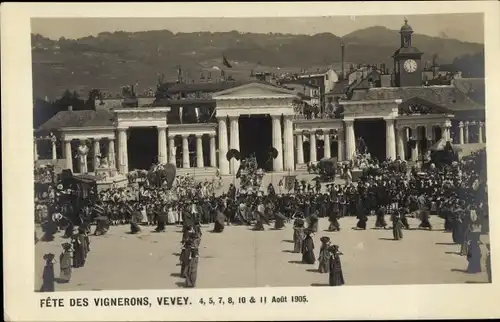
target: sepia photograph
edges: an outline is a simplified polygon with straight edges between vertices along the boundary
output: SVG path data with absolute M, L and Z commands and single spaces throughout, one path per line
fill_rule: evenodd
M 229 320 L 321 320 L 498 317 L 500 307 L 496 306 L 498 225 L 494 218 L 497 172 L 495 101 L 500 100 L 498 69 L 500 19 L 497 2 L 442 2 L 340 3 L 162 3 L 3 5 L 1 15 L 3 213 L 5 305 L 4 319 L 11 321 Z
M 35 292 L 87 290 L 260 287 L 475 283 L 491 283 L 485 120 L 484 36 L 482 14 L 292 18 L 202 19 L 179 18 L 151 19 L 116 18 L 102 23 L 100 18 L 32 18 L 33 122 L 35 214 Z M 477 28 L 465 34 L 457 23 L 464 19 Z

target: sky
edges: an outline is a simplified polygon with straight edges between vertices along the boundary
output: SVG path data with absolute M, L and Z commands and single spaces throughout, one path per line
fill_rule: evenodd
M 310 34 L 329 32 L 339 36 L 343 36 L 353 31 L 374 26 L 382 26 L 392 29 L 399 29 L 404 23 L 404 16 L 396 15 L 392 16 L 340 16 L 318 17 L 276 18 L 33 18 L 31 22 L 32 32 L 55 40 L 61 37 L 70 38 L 78 38 L 97 34 L 101 32 L 126 31 L 131 32 L 166 29 L 175 32 L 197 32 L 201 31 L 220 32 L 235 30 L 241 32 L 266 33 L 273 32 L 277 33 Z M 411 15 L 406 16 L 415 33 L 446 38 L 454 38 L 462 41 L 484 43 L 484 33 L 483 14 L 465 14 Z

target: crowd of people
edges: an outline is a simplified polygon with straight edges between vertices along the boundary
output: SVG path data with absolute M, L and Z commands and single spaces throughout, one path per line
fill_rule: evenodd
M 55 225 L 66 224 L 66 236 L 83 240 L 64 250 L 87 255 L 89 244 L 87 234 L 92 223 L 96 223 L 95 235 L 103 235 L 114 225 L 130 224 L 131 233 L 140 233 L 142 225 L 156 225 L 156 231 L 163 232 L 166 225 L 183 225 L 183 233 L 181 257 L 181 275 L 186 278 L 186 287 L 195 287 L 202 224 L 213 224 L 214 232 L 222 233 L 227 225 L 250 225 L 255 230 L 266 230 L 265 226 L 273 224 L 275 229 L 281 229 L 293 222 L 294 251 L 302 254 L 302 262 L 310 264 L 315 264 L 314 243 L 310 235 L 318 231 L 318 218 L 326 217 L 330 223 L 328 231 L 337 231 L 341 230 L 340 219 L 347 216 L 356 216 L 358 220 L 355 229 L 366 230 L 369 216 L 375 216 L 375 228 L 387 228 L 386 215 L 390 218 L 394 240 L 401 240 L 405 229 L 410 229 L 407 218 L 412 216 L 420 219 L 419 229 L 434 229 L 429 221 L 430 216 L 438 216 L 444 219 L 444 230 L 452 232 L 452 240 L 460 245 L 462 254 L 467 256 L 469 263 L 468 271 L 472 273 L 480 270 L 479 226 L 483 233 L 488 232 L 488 207 L 486 173 L 486 150 L 480 150 L 469 157 L 449 165 L 437 167 L 432 165 L 424 173 L 414 168 L 409 171 L 395 162 L 370 160 L 370 171 L 365 171 L 356 183 L 347 181 L 345 185 L 332 183 L 326 184 L 326 191 L 318 181 L 314 184 L 296 180 L 291 193 L 277 193 L 271 183 L 266 192 L 250 187 L 237 189 L 231 184 L 228 191 L 219 195 L 209 188 L 207 183 L 179 182 L 171 189 L 141 187 L 136 190 L 118 189 L 102 191 L 75 216 L 70 206 L 64 209 L 55 205 L 52 212 L 58 215 L 47 216 L 47 221 Z M 339 245 L 330 245 L 328 237 L 322 237 L 318 259 L 320 272 L 330 272 L 330 285 L 344 285 L 340 259 Z M 54 230 L 46 229 L 44 240 L 51 240 Z M 73 218 L 65 222 L 64 218 Z

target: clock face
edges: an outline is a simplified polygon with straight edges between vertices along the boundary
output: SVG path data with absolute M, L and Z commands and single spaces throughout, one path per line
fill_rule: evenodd
M 406 72 L 411 73 L 415 72 L 417 69 L 417 63 L 416 61 L 412 59 L 409 59 L 404 62 L 404 66 L 403 66 Z

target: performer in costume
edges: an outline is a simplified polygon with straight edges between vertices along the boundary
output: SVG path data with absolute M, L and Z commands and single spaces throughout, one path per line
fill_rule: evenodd
M 63 245 L 62 243 L 63 251 L 60 256 L 60 269 L 59 282 L 62 283 L 67 283 L 71 280 L 72 268 L 72 251 L 73 253 L 72 245 L 69 243 L 64 243 Z
M 223 231 L 224 229 L 224 224 L 226 220 L 226 216 L 220 211 L 218 211 L 215 219 L 213 231 L 219 233 Z
M 313 233 L 312 229 L 307 228 L 305 231 L 306 236 L 303 241 L 302 246 L 302 262 L 308 264 L 314 264 L 315 262 L 314 246 L 314 242 L 311 236 L 312 232 Z
M 397 212 L 393 214 L 392 223 L 392 227 L 394 240 L 401 240 L 403 237 L 403 232 L 402 232 L 404 225 L 401 220 L 401 215 Z
M 358 221 L 356 226 L 357 226 L 358 229 L 366 230 L 366 223 L 368 219 L 366 213 L 366 211 L 362 203 L 362 202 L 361 198 L 358 197 L 356 204 L 357 217 Z
M 197 246 L 193 244 L 189 249 L 188 255 L 188 259 L 185 276 L 186 280 L 185 281 L 185 286 L 188 288 L 192 288 L 196 287 L 197 276 L 197 272 L 199 256 L 199 251 Z
M 386 210 L 384 206 L 380 206 L 377 211 L 376 214 L 376 220 L 375 227 L 378 228 L 386 228 L 387 224 L 385 220 L 385 214 Z
M 45 265 L 43 271 L 42 279 L 43 279 L 42 285 L 40 289 L 40 292 L 53 292 L 55 291 L 54 280 L 55 282 L 54 264 L 55 262 L 54 258 L 54 254 L 50 253 L 44 255 L 43 259 L 45 260 Z
M 318 230 L 318 222 L 319 224 L 318 216 L 318 212 L 316 211 L 311 215 L 309 216 L 308 221 L 308 229 L 309 229 L 314 233 L 316 233 Z
M 293 236 L 294 248 L 294 253 L 300 253 L 302 250 L 302 244 L 305 237 L 304 228 L 304 221 L 301 217 L 301 214 L 297 214 L 294 223 L 294 232 Z
M 157 212 L 157 226 L 155 229 L 156 232 L 165 232 L 165 230 L 166 224 L 168 220 L 168 216 L 164 209 L 165 208 L 158 204 L 156 214 Z
M 425 209 L 421 210 L 420 211 L 420 218 L 421 222 L 419 226 L 419 228 L 427 228 L 430 230 L 432 230 L 432 226 L 429 220 L 429 210 Z
M 140 212 L 134 209 L 130 206 L 128 206 L 127 212 L 130 213 L 130 233 L 132 234 L 136 234 L 142 231 L 139 225 L 138 224 L 139 219 L 140 221 L 140 216 L 141 216 Z
M 479 247 L 480 241 L 480 236 L 479 232 L 471 232 L 470 240 L 468 246 L 467 256 L 468 264 L 467 269 L 467 273 L 472 274 L 480 273 L 482 271 L 481 264 L 481 258 L 482 256 L 480 246 Z
M 78 229 L 78 227 L 74 227 L 74 233 L 72 237 L 72 244 L 74 252 L 73 257 L 73 267 L 76 268 L 83 267 L 85 263 L 85 254 L 84 243 L 83 245 L 82 240 L 79 236 Z
M 282 211 L 279 211 L 275 213 L 275 219 L 274 228 L 277 230 L 284 228 L 285 225 L 285 221 L 288 219 L 280 212 Z
M 329 286 L 340 286 L 345 284 L 341 264 L 340 255 L 344 255 L 339 251 L 339 247 L 336 245 L 334 245 L 329 248 L 330 254 L 329 267 L 330 265 L 329 278 Z
M 329 263 L 330 253 L 328 249 L 329 249 L 330 245 L 330 238 L 325 236 L 320 238 L 321 244 L 319 255 L 318 257 L 319 265 L 318 269 L 319 273 L 329 273 L 330 266 Z

